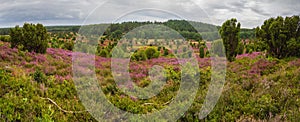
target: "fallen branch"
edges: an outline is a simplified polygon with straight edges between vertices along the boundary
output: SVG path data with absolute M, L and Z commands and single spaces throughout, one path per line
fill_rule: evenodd
M 145 103 L 142 105 L 153 105 L 155 103 Z
M 48 100 L 53 104 L 60 110 L 66 113 L 80 113 L 87 112 L 87 110 L 83 111 L 69 111 L 62 109 L 59 105 L 58 106 L 56 102 L 49 98 L 46 98 L 40 97 L 41 99 Z
M 175 99 L 173 97 L 171 100 L 163 104 L 164 105 L 166 105 L 170 103 Z

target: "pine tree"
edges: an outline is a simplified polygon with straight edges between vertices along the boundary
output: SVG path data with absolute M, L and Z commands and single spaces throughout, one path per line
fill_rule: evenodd
M 241 24 L 236 22 L 238 21 L 234 18 L 230 20 L 228 20 L 224 23 L 219 31 L 220 34 L 223 41 L 223 43 L 225 47 L 226 55 L 227 59 L 231 62 L 234 61 L 237 54 L 236 48 L 237 50 L 239 40 L 239 36 Z

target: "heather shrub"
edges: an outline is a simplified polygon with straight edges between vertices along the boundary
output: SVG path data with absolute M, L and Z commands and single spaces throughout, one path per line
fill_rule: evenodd
M 75 87 L 71 81 L 67 81 L 57 84 L 49 86 L 45 86 L 41 84 L 34 82 L 30 82 L 30 77 L 13 77 L 11 73 L 9 73 L 4 70 L 0 69 L 0 89 L 1 87 L 0 96 L 0 121 L 97 121 L 88 113 L 87 113 L 82 105 L 76 97 L 77 93 L 76 92 Z M 65 110 L 70 111 L 75 111 L 79 113 L 72 113 L 64 112 L 58 108 L 58 106 Z M 49 100 L 44 98 L 48 98 L 56 102 L 57 106 Z M 50 77 L 49 81 L 54 79 Z
M 242 58 L 237 58 L 236 62 L 227 62 L 226 83 L 220 98 L 212 112 L 202 120 L 198 119 L 199 112 L 203 105 L 211 80 L 212 73 L 209 65 L 210 59 L 206 58 L 198 58 L 200 69 L 200 82 L 198 91 L 193 103 L 178 121 L 237 121 L 241 120 L 258 121 L 296 121 L 300 120 L 299 101 L 300 90 L 299 86 L 300 76 L 299 72 L 300 60 L 296 58 L 292 58 L 284 60 L 270 57 L 266 58 L 258 55 L 261 53 L 253 52 L 253 54 L 244 54 Z M 71 77 L 71 59 L 70 51 L 49 48 L 46 55 L 38 55 L 34 53 L 25 52 L 24 55 L 19 57 L 24 59 L 24 64 L 15 64 L 14 62 L 18 58 L 12 58 L 20 53 L 9 48 L 0 47 L 1 56 L 10 56 L 11 61 L 4 60 L 0 60 L 0 97 L 0 121 L 96 121 L 85 109 L 80 100 L 77 94 L 76 88 Z M 165 57 L 157 58 L 148 60 L 144 50 L 137 50 L 132 57 L 143 52 L 144 61 L 131 61 L 129 72 L 136 84 L 140 87 L 148 86 L 151 82 L 148 77 L 148 70 L 154 65 L 160 65 L 164 67 L 167 81 L 161 92 L 157 96 L 145 100 L 130 96 L 120 91 L 115 82 L 110 70 L 110 59 L 96 56 L 96 71 L 101 89 L 105 94 L 107 99 L 117 107 L 125 111 L 141 114 L 145 114 L 155 112 L 168 107 L 169 103 L 176 97 L 178 89 L 180 88 L 181 78 L 189 78 L 185 76 L 181 76 L 181 67 L 177 66 L 179 62 L 175 58 Z M 62 109 L 69 111 L 82 111 L 79 113 L 72 113 L 64 112 L 50 101 L 42 98 L 48 98 L 53 100 Z M 42 57 L 46 57 L 48 61 L 40 61 Z M 99 96 L 87 96 L 94 99 Z M 26 61 L 26 56 L 31 59 Z M 39 68 L 43 70 L 33 70 Z M 136 119 L 132 118 L 133 122 Z M 33 80 L 38 82 L 32 82 Z
M 26 56 L 26 52 L 19 50 L 18 53 L 19 56 L 24 57 Z

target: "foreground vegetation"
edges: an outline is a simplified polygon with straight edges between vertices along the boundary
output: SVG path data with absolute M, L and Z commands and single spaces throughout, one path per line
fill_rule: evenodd
M 25 121 L 96 121 L 85 109 L 78 97 L 71 76 L 71 52 L 67 50 L 48 48 L 46 54 L 38 54 L 11 49 L 8 43 L 1 42 L 0 59 L 0 82 L 1 89 L 0 106 L 0 117 L 1 121 L 16 121 L 20 120 Z M 228 64 L 226 83 L 223 93 L 214 110 L 203 120 L 216 121 L 260 120 L 283 121 L 299 121 L 300 93 L 299 83 L 300 79 L 300 59 L 295 58 L 280 60 L 273 58 L 267 58 L 259 53 L 255 53 L 241 55 L 237 56 L 237 60 Z M 150 83 L 147 74 L 147 69 L 156 64 L 164 66 L 167 70 L 168 74 L 168 84 L 160 94 L 152 99 L 146 100 L 141 100 L 124 94 L 117 89 L 110 72 L 110 58 L 96 57 L 96 70 L 102 89 L 112 103 L 124 110 L 136 113 L 144 113 L 153 112 L 161 109 L 167 106 L 168 101 L 172 99 L 176 94 L 179 85 L 180 73 L 176 59 L 168 58 L 159 58 L 143 61 L 132 61 L 130 67 L 132 77 L 139 86 L 143 87 Z M 177 121 L 198 121 L 197 115 L 203 103 L 210 80 L 210 58 L 198 58 L 199 62 L 201 77 L 201 85 L 194 102 L 188 111 Z

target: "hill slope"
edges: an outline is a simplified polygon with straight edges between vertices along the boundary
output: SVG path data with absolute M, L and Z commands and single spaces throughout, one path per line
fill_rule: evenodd
M 49 48 L 46 54 L 39 54 L 24 52 L 9 48 L 9 44 L 0 42 L 0 121 L 51 121 L 96 121 L 90 114 L 86 112 L 77 95 L 75 87 L 72 80 L 72 70 L 71 66 L 72 60 L 72 52 L 64 50 Z M 300 79 L 300 59 L 280 60 L 263 57 L 260 53 L 254 53 L 252 54 L 240 55 L 236 61 L 228 64 L 226 83 L 221 97 L 214 109 L 204 120 L 209 121 L 256 121 L 260 120 L 279 121 L 300 121 L 300 87 L 299 83 Z M 158 96 L 147 100 L 140 100 L 132 96 L 128 96 L 119 91 L 114 83 L 110 68 L 110 59 L 106 58 L 96 57 L 96 72 L 103 91 L 111 102 L 121 109 L 135 113 L 141 113 L 154 112 L 168 106 L 164 103 L 167 103 L 176 95 L 176 91 L 179 87 L 180 71 L 177 60 L 172 58 L 163 58 L 153 59 L 142 62 L 132 62 L 130 65 L 131 76 L 139 86 L 143 87 L 149 84 L 149 80 L 146 76 L 150 67 L 154 65 L 160 65 L 166 67 L 168 79 L 168 83 Z M 198 117 L 198 113 L 201 107 L 206 94 L 207 88 L 210 82 L 210 58 L 199 59 L 201 85 L 194 103 L 190 108 L 178 121 L 196 121 Z

